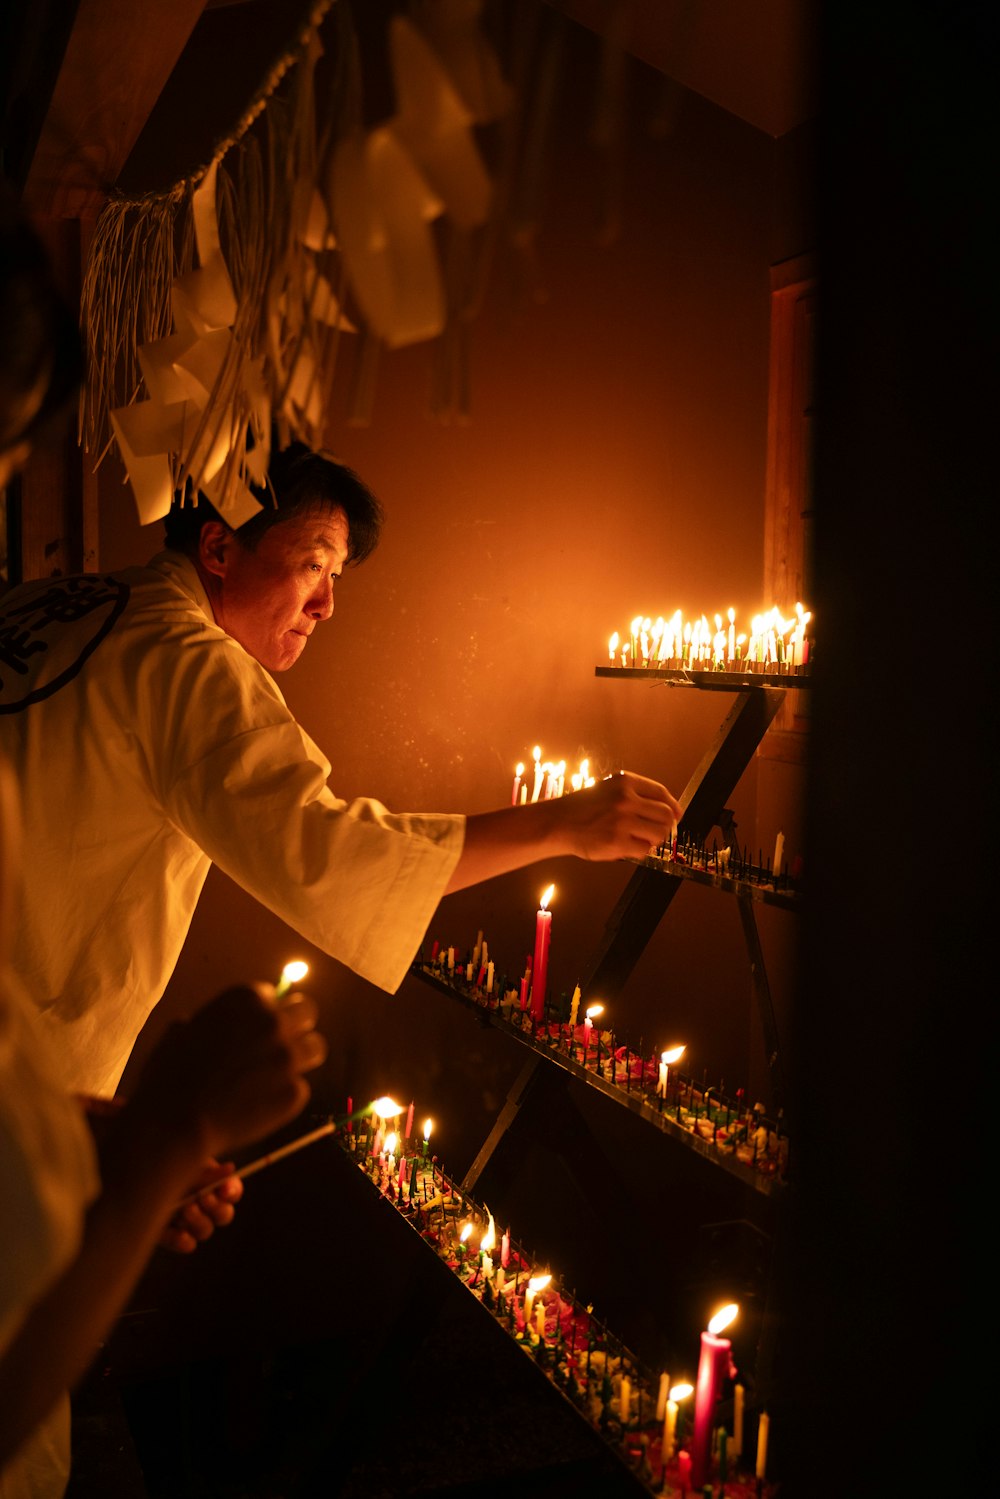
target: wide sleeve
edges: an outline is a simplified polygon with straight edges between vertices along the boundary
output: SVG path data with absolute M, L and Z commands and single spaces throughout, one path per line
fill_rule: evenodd
M 311 942 L 381 988 L 394 992 L 406 974 L 459 858 L 463 846 L 465 821 L 462 816 L 391 813 L 375 799 L 338 800 L 327 787 L 330 765 L 286 709 L 279 713 L 271 699 L 256 716 L 270 718 L 238 733 L 225 732 L 163 790 L 167 814 L 228 875 Z

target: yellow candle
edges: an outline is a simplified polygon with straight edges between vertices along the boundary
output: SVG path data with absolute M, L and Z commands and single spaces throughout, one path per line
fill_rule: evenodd
M 622 1375 L 619 1400 L 620 1419 L 623 1426 L 627 1425 L 630 1413 L 631 1385 L 628 1376 Z
M 741 1456 L 743 1444 L 744 1390 L 742 1384 L 737 1383 L 734 1387 L 734 1427 L 732 1445 L 731 1449 L 734 1460 Z
M 766 1412 L 762 1412 L 759 1418 L 755 1472 L 755 1476 L 759 1479 L 764 1479 L 766 1471 L 766 1462 L 769 1428 L 769 1418 Z
M 668 1399 L 665 1412 L 662 1446 L 664 1464 L 668 1463 L 674 1455 L 676 1424 L 678 1406 L 676 1401 Z

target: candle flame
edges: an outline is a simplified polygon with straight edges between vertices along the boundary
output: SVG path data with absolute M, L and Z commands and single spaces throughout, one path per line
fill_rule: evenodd
M 661 1061 L 668 1066 L 673 1064 L 679 1060 L 686 1050 L 686 1045 L 677 1045 L 672 1048 L 661 1052 Z
M 528 1284 L 528 1293 L 533 1298 L 540 1291 L 546 1288 L 549 1284 L 551 1280 L 551 1274 L 542 1275 L 530 1278 Z
M 618 648 L 619 642 L 619 635 L 616 630 L 611 636 L 609 640 L 609 658 L 613 660 Z
M 537 767 L 541 757 L 541 750 L 540 746 L 536 745 L 533 751 L 533 758 Z
M 398 1136 L 395 1132 L 391 1132 L 385 1139 L 384 1150 L 386 1154 L 394 1155 L 398 1142 Z
M 492 1214 L 490 1214 L 487 1228 L 482 1237 L 480 1243 L 480 1248 L 485 1252 L 492 1251 L 495 1245 L 496 1239 L 494 1219 Z
M 540 900 L 539 906 L 541 910 L 546 910 L 555 892 L 555 887 L 552 883 L 544 892 Z
M 309 970 L 306 962 L 302 960 L 292 960 L 284 966 L 281 976 L 283 982 L 292 983 L 298 982 L 305 977 Z
M 592 1019 L 603 1013 L 605 1008 L 602 1003 L 595 1003 L 588 1007 L 585 1012 L 585 1018 Z
M 523 762 L 518 762 L 515 769 L 515 775 L 519 778 L 523 775 L 525 766 Z
M 689 1383 L 679 1383 L 670 1387 L 669 1399 L 675 1402 L 680 1402 L 690 1397 L 693 1392 L 694 1387 Z
M 720 1333 L 733 1322 L 739 1312 L 738 1304 L 730 1303 L 722 1307 L 713 1316 L 708 1325 L 708 1332 L 714 1336 Z
M 395 1118 L 402 1112 L 402 1106 L 398 1104 L 389 1096 L 383 1096 L 373 1101 L 371 1107 L 373 1112 L 384 1118 Z
M 429 1118 L 424 1122 L 423 1137 L 425 1141 L 429 1139 L 433 1129 L 433 1120 Z
M 460 1235 L 460 1242 L 465 1244 L 472 1232 L 473 1225 L 469 1221 L 463 1228 Z

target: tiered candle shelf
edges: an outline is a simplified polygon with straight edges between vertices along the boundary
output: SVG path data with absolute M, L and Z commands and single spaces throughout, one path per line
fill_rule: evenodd
M 793 667 L 747 663 L 739 669 L 716 669 L 708 662 L 690 665 L 597 666 L 595 676 L 631 680 L 661 681 L 678 686 L 692 686 L 703 690 L 732 691 L 769 686 L 790 689 L 811 687 L 810 666 Z
M 697 1442 L 693 1409 L 669 1398 L 664 1376 L 654 1373 L 584 1305 L 505 1231 L 498 1235 L 490 1211 L 445 1173 L 426 1145 L 404 1139 L 400 1158 L 385 1155 L 385 1139 L 371 1118 L 352 1128 L 341 1127 L 334 1138 L 389 1207 L 394 1208 L 475 1299 L 494 1324 L 519 1344 L 538 1370 L 603 1440 L 641 1492 L 683 1494 L 691 1488 L 692 1441 Z M 713 1492 L 724 1492 L 728 1499 L 770 1498 L 775 1488 L 749 1475 L 741 1455 L 721 1440 L 700 1456 Z
M 769 1195 L 785 1186 L 790 1146 L 780 1120 L 766 1118 L 761 1111 L 748 1108 L 742 1097 L 730 1098 L 704 1081 L 698 1083 L 673 1069 L 668 1069 L 664 1091 L 659 1091 L 660 1059 L 638 1055 L 608 1031 L 551 1018 L 537 1021 L 518 1005 L 515 991 L 488 993 L 482 982 L 468 981 L 458 967 L 450 976 L 442 963 L 418 961 L 412 971 L 416 977 L 475 1012 L 483 1020 L 542 1058 L 634 1113 L 647 1124 L 735 1176 L 759 1192 Z

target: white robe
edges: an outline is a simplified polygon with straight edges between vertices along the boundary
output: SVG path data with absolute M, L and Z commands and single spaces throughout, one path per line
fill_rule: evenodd
M 6 967 L 5 956 L 13 925 L 17 878 L 16 797 L 9 768 L 0 761 L 0 1358 L 19 1330 L 29 1310 L 75 1255 L 80 1244 L 84 1211 L 98 1190 L 97 1164 L 91 1135 L 78 1104 L 66 1093 L 37 1014 Z M 0 1472 L 0 1499 L 60 1499 L 69 1474 L 69 1401 L 65 1395 Z
M 376 800 L 339 801 L 326 786 L 330 763 L 295 721 L 271 676 L 217 625 L 192 562 L 169 551 L 146 566 L 104 576 L 23 584 L 0 602 L 0 749 L 11 759 L 21 786 L 27 835 L 23 911 L 14 950 L 14 967 L 50 1027 L 68 1086 L 92 1094 L 113 1093 L 140 1030 L 171 977 L 211 861 L 316 946 L 385 990 L 395 991 L 411 963 L 462 850 L 464 817 L 390 813 Z

